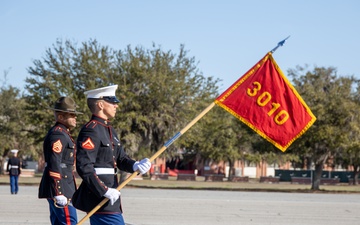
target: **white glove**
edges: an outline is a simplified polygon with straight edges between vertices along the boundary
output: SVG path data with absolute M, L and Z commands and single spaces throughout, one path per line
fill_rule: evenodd
M 55 196 L 55 200 L 57 205 L 59 206 L 63 206 L 67 205 L 68 201 L 66 197 L 63 195 L 58 195 L 60 196 Z
M 142 159 L 139 163 L 139 161 L 136 161 L 133 166 L 133 170 L 135 171 L 140 170 L 138 171 L 142 174 L 145 174 L 151 167 L 151 163 L 148 158 L 146 158 Z
M 112 188 L 108 188 L 107 192 L 104 195 L 104 197 L 108 198 L 110 202 L 111 205 L 115 205 L 113 204 L 119 199 L 120 195 L 120 191 L 119 191 L 116 189 Z

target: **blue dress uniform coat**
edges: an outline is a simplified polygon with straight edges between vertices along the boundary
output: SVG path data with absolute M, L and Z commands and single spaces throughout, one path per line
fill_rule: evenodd
M 9 175 L 12 176 L 19 176 L 21 172 L 21 162 L 19 158 L 17 157 L 11 157 L 8 161 L 7 168 L 7 172 L 9 172 Z
M 8 160 L 7 169 L 8 173 L 9 171 L 10 179 L 10 188 L 11 194 L 17 194 L 18 190 L 19 190 L 18 181 L 19 176 L 21 172 L 21 162 L 19 158 L 15 156 Z
M 110 121 L 103 119 L 93 115 L 91 120 L 87 124 L 82 127 L 77 140 L 76 170 L 83 180 L 73 197 L 73 204 L 75 208 L 87 212 L 91 211 L 96 206 L 106 197 L 102 197 L 106 192 L 108 188 L 118 188 L 118 179 L 116 173 L 116 168 L 133 174 L 133 164 L 136 162 L 130 158 L 125 152 L 114 129 L 110 124 Z M 108 200 L 96 213 L 108 214 L 115 213 L 122 213 L 120 197 L 112 206 Z
M 49 131 L 45 138 L 43 146 L 45 161 L 46 164 L 39 188 L 38 197 L 41 198 L 49 198 L 53 199 L 55 196 L 62 195 L 66 196 L 70 201 L 76 189 L 76 185 L 74 173 L 74 165 L 76 153 L 76 147 L 75 142 L 72 138 L 66 126 L 60 123 L 56 123 Z

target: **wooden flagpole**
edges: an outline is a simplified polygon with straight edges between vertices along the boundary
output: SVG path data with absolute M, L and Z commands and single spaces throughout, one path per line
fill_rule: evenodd
M 216 105 L 213 101 L 212 103 L 197 116 L 189 123 L 179 132 L 166 142 L 162 148 L 161 148 L 152 156 L 149 159 L 150 162 L 154 161 L 157 157 L 161 154 L 176 140 L 189 129 L 208 112 Z M 83 218 L 77 223 L 77 225 L 81 225 L 83 223 L 90 217 L 98 210 L 109 200 L 108 198 L 104 198 L 102 201 Z M 130 176 L 115 189 L 120 190 L 135 177 L 138 175 L 138 172 L 135 172 Z

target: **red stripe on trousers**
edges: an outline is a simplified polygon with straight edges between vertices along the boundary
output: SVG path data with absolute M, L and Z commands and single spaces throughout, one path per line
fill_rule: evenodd
M 66 224 L 71 225 L 70 215 L 69 210 L 67 205 L 66 207 L 64 207 L 65 216 L 66 222 Z

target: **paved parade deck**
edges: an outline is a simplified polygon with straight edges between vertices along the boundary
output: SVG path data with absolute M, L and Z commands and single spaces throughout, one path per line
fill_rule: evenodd
M 360 220 L 360 194 L 354 193 L 350 194 L 298 193 L 268 192 L 228 191 L 150 189 L 125 187 L 121 190 L 125 221 L 130 225 L 207 225 L 211 224 L 238 225 L 311 225 L 358 225 Z M 46 200 L 37 198 L 38 186 L 20 186 L 19 195 L 10 195 L 9 185 L 0 185 L 0 225 L 22 225 L 26 224 L 41 225 L 49 224 L 48 206 Z M 78 212 L 78 220 L 82 219 L 86 215 L 82 212 Z M 83 225 L 89 225 L 88 219 Z

